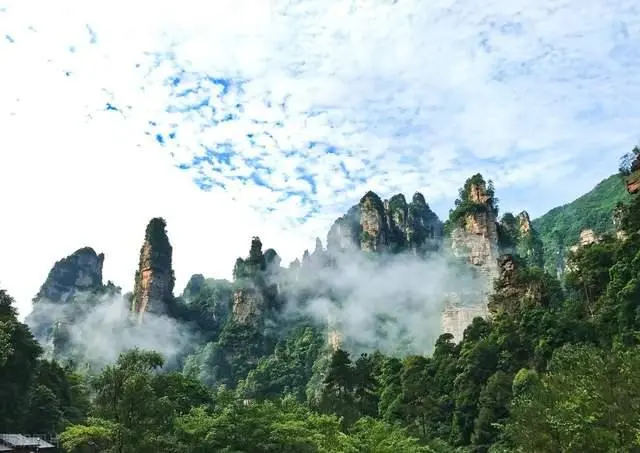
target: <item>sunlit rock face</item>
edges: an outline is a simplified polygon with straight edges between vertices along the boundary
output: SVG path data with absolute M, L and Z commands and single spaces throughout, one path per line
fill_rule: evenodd
M 473 291 L 467 291 L 451 294 L 445 303 L 445 308 L 442 315 L 443 332 L 452 334 L 457 341 L 461 340 L 464 330 L 475 317 L 486 317 L 490 315 L 487 306 L 494 280 L 499 276 L 498 260 L 500 256 L 500 243 L 497 214 L 493 199 L 486 184 L 479 174 L 469 180 L 461 194 L 467 204 L 473 207 L 460 218 L 460 220 L 451 231 L 449 239 L 452 254 L 471 265 L 477 276 L 478 282 L 477 288 Z
M 172 249 L 166 231 L 166 222 L 160 218 L 154 218 L 149 223 L 146 229 L 144 242 L 141 248 L 138 270 L 136 272 L 131 310 L 141 318 L 145 312 L 159 313 L 164 312 L 166 302 L 173 297 L 174 273 L 172 266 Z

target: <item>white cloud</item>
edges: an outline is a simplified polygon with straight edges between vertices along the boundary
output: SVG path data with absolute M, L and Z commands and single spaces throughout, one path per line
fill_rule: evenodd
M 314 235 L 324 236 L 330 221 L 370 188 L 387 195 L 422 190 L 430 203 L 453 198 L 463 179 L 479 170 L 495 180 L 499 191 L 523 189 L 511 209 L 529 208 L 534 215 L 572 197 L 615 170 L 617 158 L 638 140 L 640 83 L 635 76 L 640 68 L 640 9 L 633 0 L 609 2 L 495 0 L 486 2 L 457 1 L 383 0 L 375 2 L 336 0 L 237 0 L 162 2 L 9 0 L 0 9 L 0 63 L 3 69 L 0 90 L 0 189 L 4 222 L 0 223 L 0 284 L 19 300 L 22 315 L 53 262 L 86 244 L 106 253 L 105 276 L 130 289 L 146 222 L 153 216 L 166 216 L 180 287 L 192 272 L 228 276 L 236 256 L 246 253 L 251 236 L 259 233 L 266 247 L 275 246 L 286 261 L 301 253 Z M 180 173 L 171 164 L 190 163 L 221 142 L 229 142 L 239 155 Z M 227 187 L 226 193 L 216 186 L 206 194 L 191 183 L 190 176 L 204 176 Z M 243 80 L 225 95 L 212 78 Z M 536 200 L 536 187 L 555 187 L 555 199 Z M 260 176 L 271 189 L 256 185 L 249 177 L 260 164 Z M 317 193 L 299 176 L 313 173 Z M 178 75 L 182 82 L 173 88 L 164 81 Z M 167 143 L 163 148 L 152 137 L 161 132 Z M 183 97 L 175 95 L 189 87 L 200 90 Z M 302 227 L 296 219 L 312 215 Z M 245 137 L 250 131 L 261 148 Z M 307 150 L 309 141 L 324 144 Z M 122 112 L 104 110 L 108 103 Z M 299 192 L 287 201 L 282 194 Z

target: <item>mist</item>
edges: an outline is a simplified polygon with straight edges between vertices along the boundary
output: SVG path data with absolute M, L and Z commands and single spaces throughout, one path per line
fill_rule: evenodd
M 145 313 L 141 322 L 130 312 L 128 299 L 120 294 L 107 294 L 98 296 L 90 293 L 76 293 L 73 303 L 60 304 L 41 300 L 34 305 L 34 310 L 27 320 L 49 357 L 58 352 L 54 339 L 62 345 L 62 358 L 85 362 L 91 366 L 100 368 L 114 362 L 122 352 L 135 348 L 157 351 L 163 355 L 167 364 L 171 364 L 193 344 L 194 336 L 191 330 L 180 322 L 167 316 L 150 313 Z M 55 326 L 53 329 L 44 330 L 41 326 Z
M 326 324 L 329 318 L 331 326 L 339 331 L 344 340 L 345 348 L 361 352 L 374 349 L 387 353 L 425 354 L 431 353 L 435 341 L 442 332 L 442 312 L 447 300 L 457 300 L 462 305 L 471 305 L 479 303 L 487 286 L 486 279 L 476 274 L 473 268 L 444 253 L 435 253 L 425 259 L 410 253 L 396 255 L 371 257 L 359 252 L 339 254 L 331 266 L 323 266 L 320 259 L 312 259 L 288 282 L 286 290 L 288 298 L 287 313 L 292 316 L 309 315 L 319 322 Z

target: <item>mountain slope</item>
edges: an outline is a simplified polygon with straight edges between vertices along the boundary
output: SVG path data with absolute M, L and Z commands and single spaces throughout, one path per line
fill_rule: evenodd
M 558 269 L 558 263 L 562 261 L 566 250 L 578 242 L 580 230 L 591 228 L 597 235 L 613 230 L 613 212 L 617 203 L 630 201 L 630 197 L 620 176 L 616 174 L 602 181 L 589 192 L 583 195 L 572 202 L 555 208 L 533 221 L 533 226 L 537 231 L 543 244 L 544 261 L 546 270 L 554 272 Z

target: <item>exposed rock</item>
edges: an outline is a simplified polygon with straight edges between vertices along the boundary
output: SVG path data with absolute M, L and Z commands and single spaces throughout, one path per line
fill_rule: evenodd
M 331 349 L 334 352 L 341 348 L 343 344 L 343 336 L 339 330 L 335 329 L 330 329 L 328 333 L 328 342 Z
M 443 237 L 443 224 L 429 207 L 421 193 L 414 194 L 411 203 L 407 204 L 404 195 L 398 194 L 383 202 L 378 195 L 370 191 L 362 197 L 359 204 L 351 208 L 346 215 L 336 220 L 330 229 L 327 240 L 327 249 L 331 254 L 339 251 L 360 250 L 368 252 L 383 252 L 396 253 L 408 250 L 420 255 L 439 248 Z
M 489 194 L 484 180 L 480 179 L 480 181 L 469 184 L 467 196 L 469 201 L 477 208 L 470 212 L 464 213 L 462 219 L 462 225 L 456 225 L 451 234 L 451 245 L 454 255 L 466 258 L 470 264 L 474 265 L 487 279 L 488 286 L 492 280 L 498 276 L 497 260 L 499 256 L 499 242 L 497 216 L 497 211 L 493 204 L 493 197 Z
M 164 313 L 166 302 L 173 298 L 174 274 L 172 267 L 172 249 L 166 233 L 166 222 L 161 218 L 153 218 L 147 226 L 144 241 L 140 253 L 139 267 L 136 273 L 132 304 L 132 311 L 142 316 L 145 312 Z
M 369 252 L 378 252 L 384 250 L 388 242 L 388 224 L 383 203 L 381 199 L 374 193 L 370 191 L 360 200 L 360 218 L 361 234 L 360 247 L 362 251 Z
M 200 293 L 203 289 L 206 283 L 205 277 L 201 274 L 193 274 L 190 278 L 185 287 L 182 294 L 182 298 L 189 302 L 195 295 Z
M 345 215 L 337 219 L 331 227 L 327 236 L 327 249 L 333 253 L 348 251 L 353 251 L 359 249 L 361 228 L 360 225 L 360 205 L 355 205 Z
M 261 321 L 264 310 L 264 301 L 259 291 L 253 288 L 241 288 L 233 292 L 233 319 L 237 324 L 248 325 L 246 324 L 256 325 Z
M 334 352 L 342 348 L 344 342 L 344 338 L 341 332 L 340 326 L 338 320 L 334 311 L 330 310 L 328 316 L 327 320 L 328 328 L 328 342 L 330 349 Z
M 35 303 L 41 300 L 45 300 L 55 303 L 64 303 L 72 296 L 81 291 L 90 291 L 102 287 L 103 283 L 103 279 L 102 275 L 104 259 L 104 254 L 97 254 L 91 247 L 86 247 L 78 250 L 69 256 L 55 263 L 33 301 Z
M 499 278 L 503 281 L 507 282 L 511 282 L 513 278 L 516 268 L 516 261 L 512 255 L 507 254 L 500 257 L 498 261 L 500 272 Z
M 580 232 L 578 243 L 570 247 L 570 252 L 576 252 L 580 248 L 596 243 L 600 241 L 600 239 L 595 233 L 592 229 L 585 229 Z
M 636 172 L 628 177 L 626 182 L 626 186 L 628 193 L 633 194 L 637 194 L 640 190 L 640 172 Z
M 413 196 L 412 201 L 408 207 L 408 213 L 407 222 L 405 228 L 405 237 L 411 251 L 417 254 L 422 254 L 427 251 L 433 251 L 438 249 L 442 241 L 443 235 L 443 225 L 435 213 L 430 208 L 422 194 L 417 192 Z
M 575 266 L 571 262 L 571 254 L 575 253 L 582 248 L 590 245 L 596 243 L 600 242 L 601 238 L 591 229 L 583 229 L 580 233 L 578 242 L 572 246 L 567 250 L 570 252 L 563 257 L 563 272 L 572 272 L 576 270 Z
M 264 256 L 266 267 L 274 272 L 279 269 L 282 261 L 280 257 L 277 253 L 273 248 L 269 248 L 264 252 Z
M 620 168 L 620 174 L 624 177 L 625 183 L 628 193 L 635 194 L 640 191 L 640 148 L 636 146 L 632 151 L 623 156 Z
M 502 306 L 502 301 L 517 298 L 519 289 L 516 286 L 515 281 L 516 277 L 517 263 L 513 256 L 509 254 L 500 257 L 498 261 L 499 269 L 499 275 L 494 290 L 494 294 L 492 295 L 488 304 L 489 312 L 493 314 L 506 308 Z
M 378 195 L 370 191 L 361 198 L 360 203 L 349 210 L 346 215 L 336 220 L 329 231 L 327 238 L 327 253 L 320 253 L 321 243 L 316 242 L 316 250 L 312 255 L 305 254 L 302 259 L 302 269 L 314 269 L 331 264 L 337 254 L 356 251 L 375 253 L 399 253 L 407 251 L 422 256 L 439 248 L 444 237 L 443 224 L 430 208 L 422 194 L 415 193 L 409 205 L 402 194 L 395 195 L 389 200 L 382 201 Z M 342 342 L 339 326 L 334 326 L 329 328 L 330 334 L 330 343 L 333 347 Z
M 545 307 L 562 302 L 562 293 L 559 282 L 545 273 L 533 274 L 529 273 L 525 264 L 521 257 L 510 255 L 502 255 L 499 260 L 500 274 L 494 285 L 494 291 L 490 297 L 488 306 L 489 312 L 493 315 L 504 312 L 514 314 L 536 307 Z
M 477 316 L 484 317 L 488 315 L 487 303 L 493 287 L 493 282 L 499 275 L 498 259 L 500 255 L 498 221 L 492 187 L 488 187 L 481 175 L 477 174 L 468 179 L 460 193 L 461 198 L 456 201 L 456 210 L 452 212 L 450 219 L 451 227 L 450 243 L 453 254 L 469 263 L 475 269 L 479 284 L 479 289 L 472 294 L 459 294 L 451 295 L 445 303 L 445 307 L 442 317 L 442 323 L 445 328 L 445 332 L 453 334 L 455 338 L 460 338 L 461 334 L 469 323 Z M 465 299 L 464 307 L 458 302 Z
M 270 271 L 274 270 L 273 266 L 279 265 L 280 259 L 274 249 L 269 249 L 263 254 L 262 249 L 262 244 L 259 237 L 253 237 L 249 254 L 246 259 L 238 258 L 234 270 L 234 276 L 236 288 L 233 294 L 232 317 L 236 324 L 257 326 L 262 325 L 268 310 L 276 308 L 273 304 L 277 301 L 278 285 L 270 282 Z M 266 302 L 271 301 L 271 306 Z
M 387 214 L 387 229 L 389 233 L 389 241 L 390 251 L 394 252 L 403 251 L 406 247 L 407 241 L 408 219 L 408 211 L 409 207 L 403 194 L 398 194 L 393 196 L 390 200 L 385 200 L 385 210 Z
M 627 215 L 627 207 L 623 203 L 619 203 L 614 209 L 612 216 L 612 221 L 617 239 L 624 240 L 628 237 L 628 232 L 624 231 L 623 222 L 624 217 Z
M 449 333 L 453 335 L 453 340 L 459 342 L 463 337 L 464 331 L 472 322 L 474 318 L 478 317 L 485 318 L 488 316 L 488 311 L 485 303 L 468 306 L 459 306 L 455 304 L 448 303 L 442 315 L 442 327 L 443 333 Z
M 532 230 L 532 226 L 531 222 L 530 217 L 527 211 L 522 211 L 517 217 L 519 225 L 519 230 L 520 234 L 527 234 Z
M 97 254 L 91 247 L 85 247 L 78 250 L 69 256 L 55 263 L 49 273 L 46 280 L 33 300 L 33 310 L 25 319 L 35 338 L 39 340 L 45 348 L 46 356 L 50 358 L 58 357 L 65 345 L 65 338 L 66 326 L 95 306 L 103 296 L 109 293 L 117 294 L 121 290 L 110 282 L 104 285 L 102 275 L 104 259 L 104 254 Z
M 537 232 L 533 227 L 528 213 L 523 211 L 516 216 L 508 212 L 503 215 L 499 223 L 498 229 L 499 245 L 500 253 L 507 254 L 516 254 L 524 259 L 529 266 L 534 266 L 542 268 L 544 264 L 543 249 L 542 242 Z

